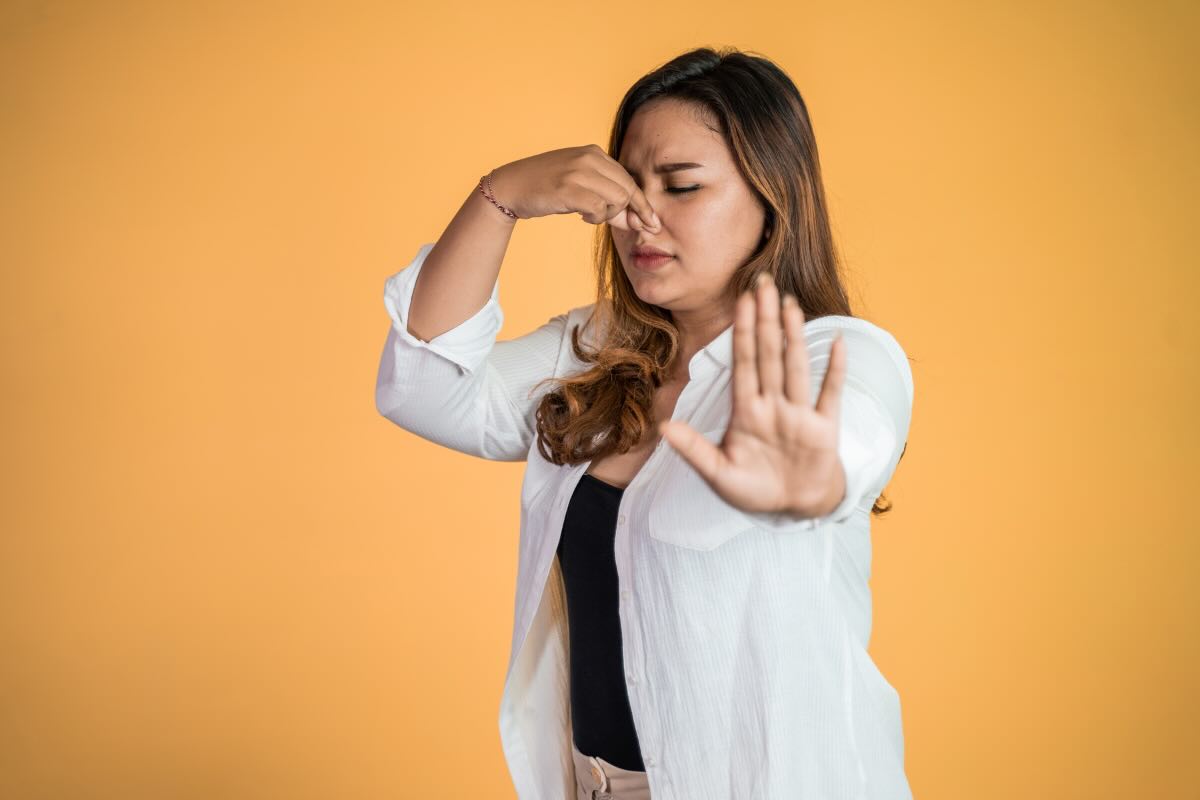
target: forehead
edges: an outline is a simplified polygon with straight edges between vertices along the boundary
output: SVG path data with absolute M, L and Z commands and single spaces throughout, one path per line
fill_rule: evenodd
M 637 110 L 631 119 L 622 141 L 619 161 L 624 165 L 661 160 L 682 161 L 695 161 L 707 164 L 728 159 L 728 150 L 711 114 L 704 107 L 670 98 L 663 98 L 649 102 Z

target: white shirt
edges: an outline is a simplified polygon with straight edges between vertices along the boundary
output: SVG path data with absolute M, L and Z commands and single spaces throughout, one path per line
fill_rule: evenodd
M 911 795 L 904 770 L 900 697 L 866 651 L 871 627 L 869 510 L 895 469 L 909 429 L 914 386 L 905 353 L 890 333 L 868 321 L 846 316 L 825 316 L 804 324 L 815 405 L 834 333 L 842 332 L 847 349 L 838 450 L 846 475 L 847 496 L 830 515 L 810 520 L 741 511 L 720 498 L 670 444 L 661 442 L 622 494 L 614 543 L 626 685 L 651 792 L 655 800 L 732 800 L 802 798 L 806 800 L 907 800 Z M 463 323 L 426 343 L 406 331 L 411 295 L 431 242 L 385 283 L 384 304 L 392 321 L 379 366 L 375 400 L 380 414 L 416 435 L 454 450 L 492 460 L 527 461 L 521 495 L 519 558 L 511 652 L 498 716 L 503 750 L 519 799 L 530 800 L 574 799 L 565 596 L 555 553 L 570 496 L 589 463 L 558 467 L 543 459 L 535 443 L 535 408 L 552 383 L 530 392 L 540 379 L 583 370 L 570 347 L 570 329 L 587 322 L 593 305 L 574 307 L 522 337 L 496 342 L 503 319 L 496 284 L 487 303 Z M 731 412 L 732 325 L 694 355 L 673 415 L 719 444 Z M 591 329 L 580 332 L 585 343 L 597 341 Z

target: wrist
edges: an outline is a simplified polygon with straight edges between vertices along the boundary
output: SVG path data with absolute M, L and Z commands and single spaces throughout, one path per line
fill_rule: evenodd
M 472 207 L 477 217 L 485 221 L 491 226 L 507 230 L 514 230 L 517 219 L 510 218 L 497 209 L 480 191 L 477 183 L 466 201 L 467 205 Z
M 815 500 L 810 498 L 805 502 L 793 504 L 786 509 L 784 513 L 801 518 L 817 518 L 826 516 L 834 511 L 845 498 L 846 490 L 846 481 L 844 469 L 839 457 L 834 462 L 830 475 L 824 483 L 824 488 L 819 498 Z
M 493 209 L 495 217 L 508 223 L 515 225 L 519 217 L 512 208 L 502 203 L 496 195 L 495 186 L 495 174 L 498 170 L 494 169 L 481 176 L 477 184 L 476 190 Z

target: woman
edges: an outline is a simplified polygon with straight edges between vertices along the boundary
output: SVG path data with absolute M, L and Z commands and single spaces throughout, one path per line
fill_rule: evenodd
M 376 398 L 379 413 L 411 432 L 455 450 L 495 460 L 526 460 L 512 649 L 500 712 L 501 743 L 519 797 L 534 800 L 601 797 L 694 800 L 705 798 L 908 798 L 899 698 L 866 651 L 871 626 L 869 517 L 902 455 L 911 417 L 912 377 L 901 345 L 884 329 L 852 315 L 838 273 L 813 134 L 804 101 L 789 78 L 769 60 L 734 50 L 699 49 L 682 55 L 637 81 L 620 104 L 607 153 L 595 145 L 551 151 L 503 165 L 482 178 L 440 238 L 385 283 L 385 304 L 392 321 L 379 369 Z M 576 212 L 597 227 L 598 301 L 558 315 L 524 337 L 499 342 L 498 273 L 515 221 Z

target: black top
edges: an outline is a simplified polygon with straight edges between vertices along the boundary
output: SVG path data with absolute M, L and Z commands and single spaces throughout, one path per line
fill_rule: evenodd
M 576 486 L 567 511 L 557 550 L 567 597 L 571 713 L 575 746 L 584 754 L 599 757 L 623 769 L 645 771 L 625 683 L 618 603 L 618 584 L 614 550 L 616 516 L 624 489 L 607 483 L 585 472 Z

